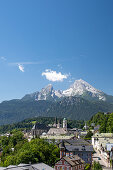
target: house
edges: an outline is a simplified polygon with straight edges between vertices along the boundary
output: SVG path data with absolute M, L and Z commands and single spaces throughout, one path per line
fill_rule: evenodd
M 99 152 L 100 155 L 103 159 L 108 165 L 109 167 L 110 165 L 110 155 L 111 149 L 113 145 L 113 133 L 95 133 L 92 137 L 92 144 L 94 148 L 97 152 Z
M 92 159 L 93 147 L 91 144 L 86 141 L 82 139 L 75 139 L 73 140 L 68 140 L 60 142 L 58 145 L 60 149 L 60 158 L 62 158 L 62 156 L 71 156 L 78 155 L 81 159 L 85 161 L 85 163 L 89 163 L 90 164 L 92 163 Z
M 62 157 L 55 165 L 55 170 L 62 170 L 60 169 L 65 170 L 84 170 L 84 162 L 79 156 L 75 155 L 74 156 Z
M 99 149 L 101 145 L 102 143 L 102 145 L 105 149 L 106 143 L 113 143 L 113 133 L 95 133 L 92 137 L 92 143 L 93 147 L 97 150 L 99 150 Z
M 98 125 L 94 127 L 94 131 L 99 131 L 100 125 Z

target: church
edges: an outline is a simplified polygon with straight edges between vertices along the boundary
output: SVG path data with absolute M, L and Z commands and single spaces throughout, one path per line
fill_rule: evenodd
M 63 123 L 62 125 L 60 121 L 57 122 L 57 119 L 55 119 L 55 122 L 52 128 L 51 127 L 47 133 L 47 135 L 63 135 L 67 134 L 67 122 L 66 118 L 63 119 Z
M 44 124 L 37 122 L 36 123 L 31 130 L 31 134 L 34 138 L 39 136 L 43 133 L 47 133 L 49 129 L 49 127 L 48 127 Z

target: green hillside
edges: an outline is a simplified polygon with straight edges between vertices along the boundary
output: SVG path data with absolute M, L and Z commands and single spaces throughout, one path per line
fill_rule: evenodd
M 61 117 L 61 118 L 65 117 L 69 119 L 80 120 L 87 120 L 91 118 L 95 113 L 100 112 L 113 112 L 113 104 L 111 104 L 101 101 L 89 101 L 79 97 L 67 97 L 65 98 L 64 98 L 60 101 L 55 102 L 47 101 L 39 100 L 41 101 L 27 101 L 17 100 L 5 101 L 1 103 L 0 104 L 0 125 L 5 124 L 9 124 L 21 121 L 28 118 L 36 117 L 40 116 L 47 117 Z
M 102 133 L 113 133 L 113 113 L 106 114 L 104 113 L 98 113 L 92 117 L 88 122 L 88 124 L 91 128 L 91 124 L 94 123 L 96 124 L 94 125 L 100 125 L 99 132 Z
M 26 119 L 20 122 L 6 125 L 1 125 L 0 128 L 0 134 L 8 132 L 10 132 L 15 129 L 18 130 L 31 130 L 31 129 L 36 122 L 42 123 L 48 126 L 48 124 L 54 124 L 55 120 L 55 117 L 36 117 L 32 118 Z M 68 124 L 68 128 L 76 128 L 74 127 L 79 128 L 83 128 L 84 124 L 84 121 L 80 120 L 69 120 L 68 118 L 67 122 Z M 63 119 L 59 118 L 57 118 L 57 121 L 63 122 Z

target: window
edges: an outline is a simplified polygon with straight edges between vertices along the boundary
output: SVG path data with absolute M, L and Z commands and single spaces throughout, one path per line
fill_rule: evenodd
M 69 153 L 66 153 L 66 156 L 69 156 Z
M 64 164 L 67 165 L 69 164 L 65 161 Z

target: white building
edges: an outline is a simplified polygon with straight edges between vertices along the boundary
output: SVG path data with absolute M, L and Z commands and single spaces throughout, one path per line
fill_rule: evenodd
M 113 145 L 113 134 L 111 133 L 95 133 L 92 137 L 92 142 L 93 148 L 99 152 L 101 157 L 108 163 L 110 163 L 110 151 L 112 150 L 110 150 Z

